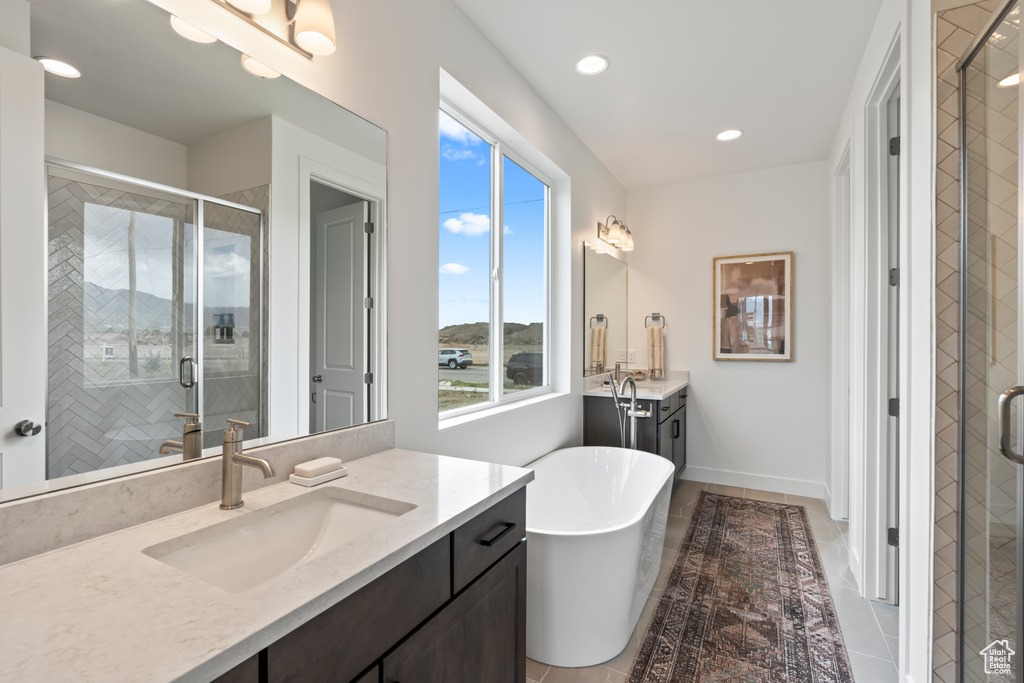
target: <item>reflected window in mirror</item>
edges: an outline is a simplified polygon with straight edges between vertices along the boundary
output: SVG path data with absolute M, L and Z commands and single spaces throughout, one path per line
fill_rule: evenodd
M 512 145 L 500 139 L 451 106 L 444 103 L 439 111 L 439 260 L 438 409 L 443 419 L 550 390 L 549 320 L 550 222 L 551 181 L 529 165 Z

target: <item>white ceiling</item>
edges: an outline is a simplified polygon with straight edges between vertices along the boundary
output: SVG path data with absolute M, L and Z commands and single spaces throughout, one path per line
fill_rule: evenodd
M 627 188 L 826 159 L 882 0 L 518 0 L 454 0 L 472 20 Z M 577 59 L 594 52 L 611 58 L 611 67 L 601 75 L 585 77 L 574 72 Z M 726 128 L 742 128 L 746 135 L 733 143 L 716 142 L 715 135 Z

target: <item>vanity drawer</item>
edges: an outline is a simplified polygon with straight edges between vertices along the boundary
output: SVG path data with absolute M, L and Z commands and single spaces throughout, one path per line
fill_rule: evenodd
M 451 583 L 450 537 L 446 536 L 271 645 L 267 651 L 267 682 L 274 683 L 279 681 L 319 683 L 325 681 L 350 681 L 374 663 L 380 656 L 450 599 Z
M 456 594 L 521 541 L 525 537 L 526 503 L 526 488 L 524 487 L 455 530 L 452 535 L 452 593 Z

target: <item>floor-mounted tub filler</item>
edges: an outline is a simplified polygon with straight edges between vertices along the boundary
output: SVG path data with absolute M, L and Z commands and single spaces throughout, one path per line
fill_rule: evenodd
M 653 453 L 610 447 L 577 447 L 552 452 L 529 465 L 535 472 L 535 480 L 530 484 L 527 499 L 528 577 L 527 634 L 527 656 L 537 661 L 560 667 L 590 666 L 613 658 L 625 648 L 659 573 L 671 494 L 673 463 Z

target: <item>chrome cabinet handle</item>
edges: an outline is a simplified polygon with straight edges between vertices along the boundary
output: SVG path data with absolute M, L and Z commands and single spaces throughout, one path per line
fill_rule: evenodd
M 195 386 L 197 374 L 197 363 L 192 357 L 183 357 L 179 363 L 179 381 L 183 388 L 189 389 Z M 189 379 L 186 383 L 185 376 L 185 367 L 186 363 L 190 365 L 190 370 Z
M 1024 386 L 1015 386 L 1003 392 L 998 399 L 998 416 L 1000 440 L 999 447 L 1001 454 L 1015 464 L 1024 464 L 1024 456 L 1013 451 L 1011 441 L 1012 437 L 1011 430 L 1011 411 L 1013 399 L 1024 393 Z

